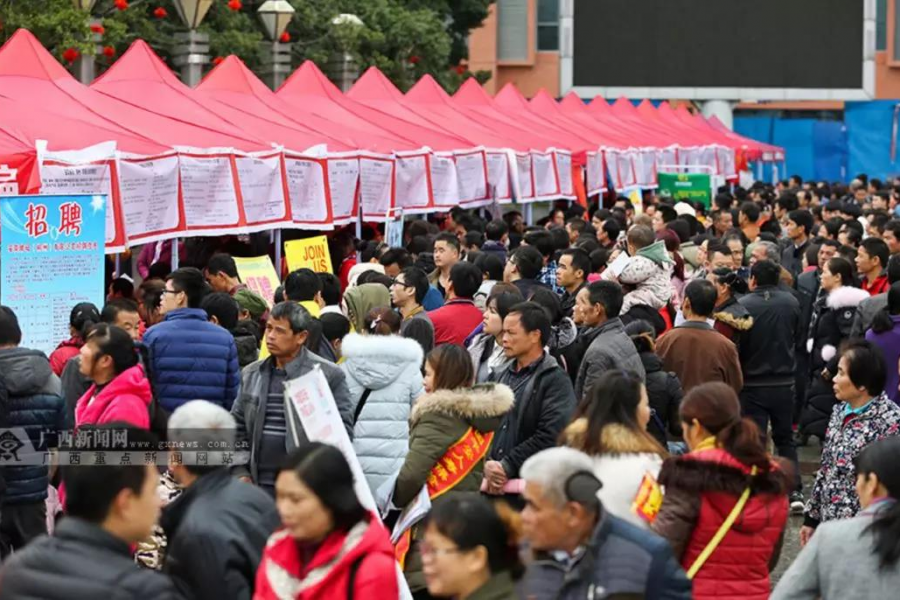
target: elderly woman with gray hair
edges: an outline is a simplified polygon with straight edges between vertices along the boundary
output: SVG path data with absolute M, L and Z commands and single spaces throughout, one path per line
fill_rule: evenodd
M 164 509 L 160 522 L 169 543 L 163 568 L 184 594 L 197 599 L 251 598 L 256 573 L 268 536 L 279 527 L 280 522 L 274 502 L 266 492 L 232 477 L 228 466 L 235 455 L 236 423 L 234 417 L 225 409 L 209 402 L 197 400 L 182 405 L 171 415 L 168 425 L 168 441 L 176 448 L 193 448 L 170 453 L 169 467 L 175 478 L 184 489 L 183 493 Z

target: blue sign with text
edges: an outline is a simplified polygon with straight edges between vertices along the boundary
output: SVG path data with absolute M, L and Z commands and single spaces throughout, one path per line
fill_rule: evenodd
M 0 301 L 16 313 L 23 336 L 21 346 L 43 351 L 49 355 L 60 342 L 69 338 L 69 314 L 77 303 L 90 302 L 101 308 L 104 298 L 104 252 L 106 195 L 78 195 L 64 196 L 0 196 Z

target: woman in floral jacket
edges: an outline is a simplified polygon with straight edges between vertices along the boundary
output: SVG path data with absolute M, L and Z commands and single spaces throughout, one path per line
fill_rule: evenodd
M 868 341 L 855 341 L 847 344 L 841 356 L 833 383 L 835 395 L 839 401 L 834 407 L 826 434 L 820 466 L 804 515 L 804 525 L 800 531 L 801 544 L 805 545 L 821 522 L 854 517 L 861 509 L 856 487 L 854 460 L 861 451 L 875 441 L 900 434 L 900 407 L 890 401 L 883 391 L 886 376 L 884 359 L 878 348 Z

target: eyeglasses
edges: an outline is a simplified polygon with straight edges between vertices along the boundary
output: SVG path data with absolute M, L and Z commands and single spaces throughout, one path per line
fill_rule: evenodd
M 416 287 L 413 284 L 402 281 L 400 281 L 397 279 L 393 279 L 392 281 L 392 285 L 397 285 L 406 288 Z
M 431 557 L 441 555 L 455 554 L 465 551 L 458 548 L 435 548 L 426 543 L 420 544 L 420 550 L 423 557 L 427 556 Z

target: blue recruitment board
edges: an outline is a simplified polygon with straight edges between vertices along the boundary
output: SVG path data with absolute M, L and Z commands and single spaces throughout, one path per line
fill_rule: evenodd
M 69 338 L 69 317 L 71 309 L 79 302 L 90 302 L 101 308 L 104 297 L 104 251 L 106 196 L 78 195 L 64 196 L 0 196 L 0 302 L 16 312 L 23 335 L 21 346 L 43 351 L 49 355 L 61 341 Z

